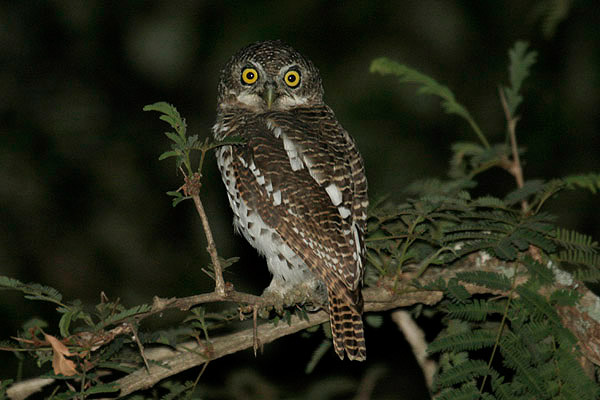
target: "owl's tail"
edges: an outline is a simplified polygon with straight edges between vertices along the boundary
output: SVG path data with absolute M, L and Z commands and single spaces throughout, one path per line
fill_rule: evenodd
M 329 291 L 329 309 L 330 319 L 334 348 L 337 355 L 343 360 L 345 352 L 350 360 L 362 361 L 366 360 L 366 349 L 363 326 L 362 315 L 362 297 L 359 289 L 356 293 L 349 294 L 348 292 L 340 294 Z

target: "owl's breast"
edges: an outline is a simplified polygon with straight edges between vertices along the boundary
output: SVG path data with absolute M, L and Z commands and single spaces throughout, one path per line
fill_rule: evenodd
M 235 146 L 221 146 L 216 153 L 217 163 L 224 183 L 227 190 L 227 196 L 234 215 L 233 221 L 235 230 L 241 234 L 259 253 L 266 258 L 269 270 L 277 279 L 293 284 L 300 284 L 307 278 L 308 268 L 304 262 L 284 241 L 275 228 L 268 223 L 270 219 L 264 220 L 261 216 L 258 209 L 261 199 L 259 193 L 245 189 L 243 171 L 252 170 L 243 157 L 243 151 L 236 151 Z M 256 180 L 261 181 L 260 175 Z M 241 190 L 245 190 L 242 196 Z

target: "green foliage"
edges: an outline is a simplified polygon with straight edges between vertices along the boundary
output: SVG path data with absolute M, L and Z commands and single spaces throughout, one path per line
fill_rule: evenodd
M 600 388 L 583 373 L 577 359 L 579 353 L 574 336 L 563 326 L 551 303 L 558 301 L 573 305 L 578 300 L 572 291 L 555 291 L 551 297 L 551 302 L 531 288 L 535 283 L 525 283 L 516 287 L 500 300 L 496 298 L 472 298 L 462 303 L 452 302 L 454 294 L 447 290 L 448 299 L 446 303 L 447 317 L 460 320 L 462 324 L 450 323 L 428 347 L 429 354 L 441 353 L 440 371 L 436 379 L 436 390 L 440 391 L 440 398 L 461 398 L 468 386 L 468 392 L 480 395 L 491 395 L 503 399 L 525 398 L 548 399 L 575 393 L 583 399 L 593 399 L 600 394 Z M 497 274 L 496 278 L 475 276 L 464 281 L 476 281 L 492 289 L 497 287 L 496 282 L 505 280 L 503 275 Z M 487 377 L 491 378 L 491 387 L 485 385 Z
M 596 173 L 588 173 L 590 174 L 579 175 L 575 175 L 566 177 L 561 180 L 564 184 L 566 188 L 571 189 L 577 188 L 577 187 L 586 189 L 595 194 L 600 190 L 600 174 Z
M 7 398 L 6 390 L 13 382 L 13 380 L 11 379 L 2 379 L 4 380 L 0 380 L 0 399 L 3 400 Z
M 159 119 L 168 123 L 175 132 L 165 132 L 165 135 L 172 141 L 171 150 L 164 152 L 159 156 L 159 160 L 164 160 L 173 157 L 176 159 L 176 167 L 182 171 L 186 177 L 191 177 L 198 173 L 200 177 L 206 153 L 220 146 L 227 145 L 233 145 L 243 143 L 240 137 L 230 137 L 222 141 L 211 141 L 208 137 L 201 141 L 198 135 L 187 135 L 187 123 L 174 106 L 165 102 L 158 102 L 143 107 L 143 111 L 155 111 L 161 114 Z M 172 204 L 174 207 L 182 201 L 192 198 L 186 194 L 182 194 L 179 189 L 176 191 L 168 191 L 166 194 L 174 198 Z M 192 155 L 199 150 L 200 156 L 197 169 L 193 167 Z M 181 168 L 184 166 L 185 170 Z
M 399 205 L 379 202 L 370 212 L 368 244 L 370 265 L 383 274 L 396 277 L 407 268 L 421 267 L 424 260 L 429 260 L 426 267 L 464 261 L 466 256 L 478 252 L 482 264 L 496 259 L 498 272 L 473 270 L 458 273 L 447 281 L 441 279 L 424 285 L 414 280 L 416 289 L 444 291 L 444 300 L 438 308 L 445 316 L 445 327 L 427 349 L 431 355 L 439 355 L 440 368 L 434 387 L 438 399 L 484 398 L 514 399 L 519 398 L 570 398 L 593 399 L 600 395 L 600 387 L 585 375 L 577 361 L 581 354 L 574 335 L 563 326 L 555 306 L 576 307 L 581 295 L 576 290 L 564 288 L 546 291 L 560 279 L 562 285 L 573 283 L 575 279 L 590 282 L 600 281 L 600 250 L 597 242 L 585 234 L 556 227 L 553 217 L 543 211 L 544 203 L 562 190 L 580 188 L 596 194 L 600 189 L 600 175 L 593 173 L 550 180 L 530 180 L 501 198 L 487 196 L 472 198 L 469 191 L 477 185 L 475 178 L 482 172 L 492 168 L 502 168 L 515 176 L 513 154 L 524 155 L 524 150 L 502 143 L 489 145 L 481 140 L 483 144 L 468 142 L 454 143 L 448 180 L 432 179 L 413 183 L 406 190 L 414 197 Z M 420 92 L 442 97 L 445 110 L 472 121 L 471 114 L 458 103 L 450 90 L 433 79 L 388 59 L 376 59 L 371 66 L 371 71 L 399 76 L 401 81 L 420 84 Z M 509 86 L 502 88 L 508 112 L 507 118 L 512 119 L 523 99 L 521 89 L 536 58 L 536 52 L 528 51 L 526 42 L 517 42 L 509 52 Z M 499 295 L 473 296 L 465 285 L 479 286 Z M 515 285 L 516 278 L 524 273 L 528 278 L 525 283 Z
M 467 272 L 461 272 L 456 275 L 457 279 L 464 282 L 486 287 L 490 289 L 497 290 L 505 291 L 509 290 L 511 286 L 511 282 L 506 276 L 491 272 L 487 271 L 469 271 Z
M 400 82 L 415 83 L 420 86 L 418 93 L 434 95 L 442 98 L 442 106 L 447 114 L 455 114 L 463 118 L 467 121 L 482 143 L 487 148 L 489 145 L 487 140 L 471 115 L 465 107 L 456 100 L 454 95 L 448 87 L 440 84 L 432 78 L 420 72 L 405 65 L 397 63 L 387 58 L 383 57 L 372 61 L 370 69 L 371 72 L 377 72 L 383 75 L 392 74 L 400 77 Z
M 16 290 L 21 291 L 26 299 L 50 302 L 63 306 L 62 299 L 62 295 L 54 288 L 34 283 L 25 284 L 15 279 L 4 276 L 0 276 L 0 290 Z
M 428 348 L 429 354 L 439 358 L 440 369 L 433 388 L 438 399 L 472 399 L 561 398 L 594 399 L 600 395 L 600 387 L 586 376 L 578 362 L 581 353 L 574 335 L 563 326 L 555 307 L 577 307 L 581 296 L 571 285 L 575 280 L 594 282 L 600 280 L 600 247 L 590 236 L 556 226 L 554 217 L 543 210 L 546 202 L 564 190 L 583 189 L 595 193 L 600 192 L 600 174 L 592 173 L 549 180 L 521 180 L 518 188 L 498 197 L 487 195 L 476 197 L 472 194 L 481 173 L 492 168 L 500 168 L 515 176 L 516 157 L 526 153 L 514 143 L 489 143 L 466 107 L 459 103 L 450 89 L 418 71 L 385 58 L 373 60 L 370 71 L 398 76 L 400 81 L 419 85 L 419 93 L 440 96 L 445 112 L 465 118 L 480 141 L 453 144 L 448 177 L 413 182 L 405 191 L 411 197 L 397 205 L 384 198 L 370 203 L 368 224 L 366 285 L 377 285 L 384 277 L 399 285 L 404 271 L 417 270 L 409 290 L 444 292 L 443 301 L 426 311 L 441 313 L 444 327 Z M 26 284 L 11 278 L 0 276 L 0 289 L 20 291 L 27 299 L 52 303 L 60 316 L 58 326 L 33 318 L 23 328 L 20 341 L 2 341 L 3 350 L 34 354 L 40 367 L 52 361 L 54 355 L 45 335 L 57 330 L 77 363 L 77 375 L 71 377 L 59 376 L 53 398 L 86 397 L 118 390 L 103 379 L 107 370 L 129 373 L 143 365 L 132 331 L 143 345 L 175 345 L 192 338 L 210 343 L 209 336 L 238 320 L 240 310 L 236 307 L 211 312 L 206 307 L 194 307 L 179 326 L 152 332 L 140 332 L 140 322 L 153 307 L 145 304 L 129 307 L 105 298 L 92 310 L 77 301 L 66 302 L 56 289 L 34 283 Z M 157 111 L 172 130 L 164 134 L 173 144 L 158 159 L 174 158 L 186 179 L 199 178 L 206 153 L 219 146 L 241 144 L 239 138 L 217 142 L 188 135 L 186 122 L 172 105 L 162 102 L 143 107 L 145 111 Z M 537 56 L 523 42 L 517 42 L 509 52 L 509 86 L 501 88 L 511 122 L 523 99 L 522 87 Z M 158 385 L 166 398 L 192 398 L 197 382 L 180 383 L 171 380 Z M 315 350 L 304 371 L 310 374 L 331 347 L 331 331 L 326 323 L 321 325 L 325 339 Z M 280 320 L 290 323 L 294 314 L 307 322 L 310 318 L 302 306 L 271 314 L 270 322 L 277 325 Z M 419 278 L 430 268 L 444 269 L 456 265 L 464 267 L 451 277 L 424 282 Z M 169 191 L 174 205 L 190 197 L 186 190 Z M 371 326 L 381 327 L 381 315 L 367 315 L 364 320 Z M 232 265 L 238 258 L 220 259 L 222 269 Z M 485 289 L 486 295 L 472 295 L 474 287 Z M 6 380 L 0 381 L 0 396 L 6 390 Z M 212 265 L 203 270 L 213 278 Z M 310 334 L 321 334 L 317 326 Z M 199 153 L 197 166 L 192 162 Z
M 550 38 L 554 36 L 558 25 L 566 18 L 567 18 L 573 4 L 573 0 L 545 0 L 537 4 L 535 12 L 542 20 L 542 32 L 546 38 Z
M 120 306 L 116 308 L 116 313 L 107 316 L 99 322 L 96 326 L 97 329 L 101 329 L 114 324 L 128 319 L 137 315 L 145 313 L 151 310 L 152 306 L 145 304 L 134 306 L 128 309 L 124 309 L 124 307 Z
M 325 338 L 319 345 L 315 350 L 312 355 L 310 360 L 305 368 L 305 374 L 311 374 L 319 362 L 326 353 L 331 350 L 332 344 L 330 338 Z
M 517 108 L 521 103 L 523 99 L 522 95 L 519 93 L 523 82 L 529 74 L 530 67 L 535 63 L 538 54 L 534 51 L 530 52 L 527 51 L 528 43 L 521 41 L 517 41 L 512 49 L 509 50 L 509 55 L 510 63 L 509 67 L 510 87 L 503 87 L 510 115 L 514 115 Z

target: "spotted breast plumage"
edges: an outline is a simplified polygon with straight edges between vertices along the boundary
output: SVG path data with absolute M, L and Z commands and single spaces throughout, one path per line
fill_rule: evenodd
M 243 144 L 220 146 L 216 152 L 218 164 L 234 216 L 234 226 L 265 259 L 274 279 L 264 293 L 283 295 L 300 284 L 316 290 L 326 289 L 334 347 L 338 356 L 343 359 L 345 354 L 352 360 L 364 360 L 366 356 L 362 317 L 363 303 L 361 289 L 364 266 L 364 236 L 366 228 L 367 186 L 363 162 L 354 141 L 338 122 L 332 110 L 324 103 L 321 79 L 315 66 L 291 47 L 279 41 L 266 41 L 252 44 L 242 49 L 230 59 L 222 71 L 218 89 L 217 121 L 213 129 L 215 138 L 240 137 Z

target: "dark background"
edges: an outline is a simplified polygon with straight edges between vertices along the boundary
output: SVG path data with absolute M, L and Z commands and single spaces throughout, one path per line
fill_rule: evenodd
M 154 113 L 142 113 L 142 106 L 162 100 L 173 103 L 187 120 L 191 133 L 207 136 L 214 121 L 219 69 L 240 47 L 257 40 L 282 38 L 314 61 L 321 71 L 328 103 L 357 142 L 365 159 L 371 198 L 387 194 L 394 200 L 404 199 L 403 188 L 414 179 L 446 176 L 451 142 L 477 139 L 463 120 L 443 113 L 436 98 L 415 95 L 415 87 L 399 85 L 394 78 L 369 74 L 370 60 L 383 55 L 418 69 L 451 88 L 480 125 L 490 142 L 503 142 L 506 128 L 497 94 L 498 84 L 508 84 L 507 52 L 516 40 L 527 40 L 538 53 L 538 61 L 524 87 L 525 98 L 517 131 L 519 143 L 528 149 L 523 164 L 526 179 L 545 179 L 600 170 L 600 74 L 599 11 L 595 1 L 575 1 L 552 35 L 544 35 L 544 11 L 551 1 L 460 2 L 422 1 L 269 2 L 135 1 L 108 2 L 55 0 L 0 4 L 0 273 L 23 281 L 34 281 L 57 288 L 69 300 L 79 298 L 91 305 L 98 303 L 101 291 L 129 306 L 149 302 L 153 296 L 184 296 L 211 290 L 213 284 L 199 268 L 209 263 L 200 222 L 190 202 L 173 208 L 165 192 L 181 185 L 172 160 L 159 162 L 157 157 L 170 146 L 163 133 L 168 127 Z M 418 371 L 394 325 L 385 316 L 384 323 L 389 329 L 367 331 L 370 360 L 363 364 L 339 363 L 331 351 L 312 376 L 304 377 L 303 368 L 321 337 L 305 340 L 292 337 L 267 346 L 264 355 L 255 360 L 250 351 L 211 364 L 201 382 L 215 387 L 239 376 L 261 376 L 282 392 L 304 393 L 316 380 L 352 379 L 354 384 L 376 365 L 385 366 L 387 373 L 380 388 L 403 386 L 405 398 L 424 397 Z M 202 196 L 221 256 L 243 256 L 225 277 L 239 289 L 259 294 L 270 281 L 265 265 L 243 239 L 233 234 L 225 193 L 211 155 L 206 166 Z M 549 202 L 548 210 L 557 215 L 560 225 L 600 237 L 598 198 L 588 192 L 568 192 Z M 8 339 L 27 319 L 38 315 L 50 321 L 49 331 L 57 333 L 57 316 L 47 304 L 23 301 L 20 294 L 0 291 L 0 339 Z M 515 186 L 506 172 L 498 171 L 484 174 L 482 191 L 502 196 Z M 17 363 L 11 353 L 1 353 L 0 377 L 14 377 Z

